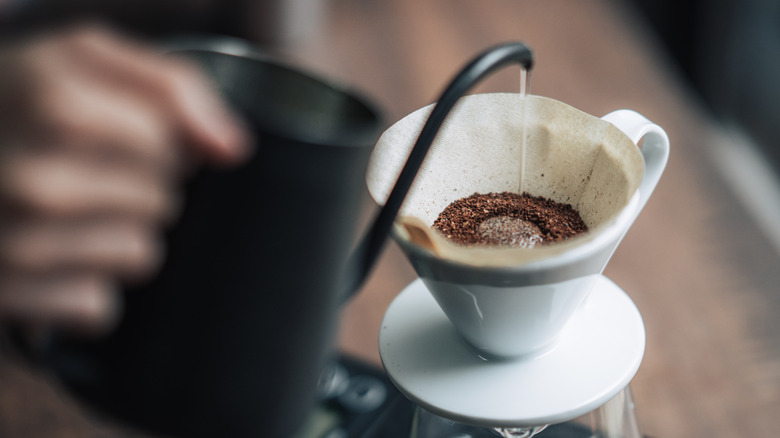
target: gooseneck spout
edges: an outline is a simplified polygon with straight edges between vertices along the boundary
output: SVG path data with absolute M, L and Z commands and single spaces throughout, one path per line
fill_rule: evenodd
M 359 291 L 381 253 L 394 221 L 431 145 L 444 121 L 457 102 L 467 91 L 493 72 L 507 65 L 517 63 L 527 70 L 531 70 L 534 60 L 532 50 L 521 42 L 509 42 L 492 47 L 480 54 L 462 69 L 447 87 L 435 105 L 414 146 L 389 196 L 369 229 L 353 252 L 346 271 L 345 290 L 347 299 Z

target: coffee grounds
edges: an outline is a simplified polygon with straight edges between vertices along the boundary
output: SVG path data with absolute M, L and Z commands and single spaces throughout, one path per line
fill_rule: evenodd
M 479 243 L 490 245 L 517 247 L 524 247 L 529 248 L 542 243 L 542 232 L 534 223 L 517 218 L 513 218 L 506 216 L 496 216 L 485 220 L 481 222 L 478 228 L 479 238 Z
M 588 231 L 578 212 L 569 204 L 558 203 L 547 198 L 534 196 L 527 193 L 521 195 L 509 192 L 476 194 L 455 201 L 445 208 L 432 226 L 454 242 L 467 246 L 482 245 L 495 245 L 515 247 L 530 247 L 559 242 Z

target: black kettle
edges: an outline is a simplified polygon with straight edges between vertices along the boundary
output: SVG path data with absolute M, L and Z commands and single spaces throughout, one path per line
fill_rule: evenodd
M 203 170 L 188 183 L 184 213 L 167 235 L 169 253 L 161 272 L 149 283 L 125 293 L 125 316 L 115 331 L 99 341 L 56 336 L 45 349 L 45 362 L 80 399 L 106 413 L 143 429 L 178 437 L 289 437 L 299 427 L 315 403 L 318 376 L 333 350 L 340 306 L 362 283 L 378 256 L 405 195 L 439 127 L 459 97 L 484 76 L 503 65 L 517 62 L 530 69 L 533 58 L 528 48 L 519 42 L 497 46 L 480 55 L 457 76 L 438 101 L 388 200 L 363 238 L 353 250 L 363 195 L 365 169 L 371 150 L 384 127 L 372 105 L 350 91 L 269 59 L 246 46 L 219 41 L 176 48 L 173 55 L 186 57 L 201 65 L 227 100 L 244 114 L 258 142 L 254 157 L 237 170 Z

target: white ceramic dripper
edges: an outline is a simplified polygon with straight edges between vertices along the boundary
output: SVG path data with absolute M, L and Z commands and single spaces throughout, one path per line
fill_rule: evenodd
M 532 53 L 521 43 L 511 43 L 485 51 L 456 76 L 435 105 L 414 112 L 388 129 L 375 147 L 367 176 L 369 191 L 379 204 L 400 208 L 393 233 L 421 278 L 405 288 L 393 301 L 385 314 L 379 336 L 379 350 L 387 375 L 408 399 L 448 424 L 462 424 L 512 437 L 531 437 L 547 425 L 566 422 L 609 405 L 608 401 L 623 391 L 639 368 L 645 347 L 645 334 L 641 316 L 626 292 L 600 274 L 655 187 L 668 159 L 669 143 L 663 130 L 633 111 L 621 110 L 599 119 L 551 99 L 505 94 L 462 96 L 469 87 L 500 66 L 519 61 L 527 70 L 533 65 Z M 588 234 L 542 248 L 486 248 L 458 246 L 430 229 L 435 218 L 452 201 L 472 194 L 507 191 L 521 191 L 574 205 L 590 229 Z M 422 431 L 420 421 L 412 430 L 427 437 L 441 436 Z M 408 184 L 390 189 L 398 176 Z M 456 429 L 445 428 L 443 437 Z M 519 149 L 525 137 L 525 152 Z M 417 173 L 412 184 L 409 173 Z
M 624 391 L 638 369 L 646 347 L 642 317 L 626 293 L 600 274 L 655 187 L 668 160 L 669 142 L 663 130 L 633 111 L 621 110 L 599 119 L 551 99 L 505 94 L 474 95 L 461 98 L 467 89 L 495 68 L 517 60 L 528 70 L 534 64 L 530 51 L 521 43 L 512 43 L 487 50 L 457 75 L 436 104 L 410 114 L 387 130 L 375 147 L 367 176 L 369 191 L 378 203 L 399 208 L 394 235 L 420 276 L 394 299 L 385 314 L 379 336 L 379 350 L 386 372 L 397 388 L 420 408 L 450 424 L 461 424 L 503 436 L 530 437 L 548 425 L 570 421 L 588 412 L 602 412 L 610 399 Z M 451 202 L 474 193 L 521 191 L 574 205 L 590 229 L 588 234 L 542 248 L 481 248 L 458 246 L 430 229 L 435 218 Z M 425 430 L 420 419 L 413 428 L 413 436 L 448 437 L 457 429 L 445 427 L 441 435 Z M 417 173 L 413 183 L 390 189 L 396 179 L 407 182 L 410 172 Z
M 562 103 L 537 96 L 526 96 L 524 108 L 519 94 L 496 94 L 469 95 L 461 99 L 441 128 L 403 204 L 394 235 L 424 283 L 461 336 L 484 356 L 519 357 L 540 354 L 553 346 L 559 333 L 586 297 L 618 245 L 654 190 L 668 159 L 669 141 L 662 129 L 634 111 L 620 110 L 598 119 Z M 524 191 L 570 204 L 579 211 L 591 232 L 563 243 L 540 248 L 465 248 L 452 243 L 437 233 L 426 231 L 436 250 L 420 246 L 401 224 L 409 222 L 431 225 L 441 210 L 454 200 L 476 193 L 517 191 L 524 167 Z M 432 108 L 427 106 L 403 118 L 384 133 L 374 151 L 367 175 L 369 193 L 382 205 Z M 523 110 L 526 126 L 525 163 L 519 163 Z

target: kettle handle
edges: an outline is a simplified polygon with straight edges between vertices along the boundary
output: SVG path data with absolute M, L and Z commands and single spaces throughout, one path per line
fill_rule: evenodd
M 399 210 L 430 147 L 445 119 L 459 99 L 472 87 L 493 72 L 509 64 L 517 63 L 530 71 L 534 62 L 532 50 L 521 42 L 511 42 L 494 46 L 476 57 L 451 81 L 432 110 L 392 190 L 369 230 L 353 253 L 350 261 L 346 287 L 347 300 L 359 290 L 379 256 Z

